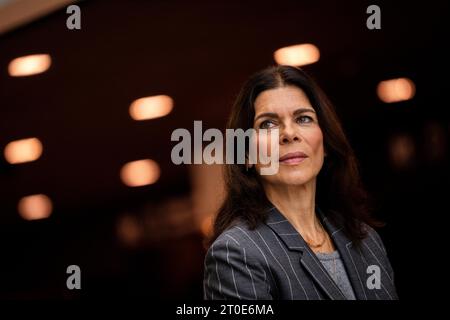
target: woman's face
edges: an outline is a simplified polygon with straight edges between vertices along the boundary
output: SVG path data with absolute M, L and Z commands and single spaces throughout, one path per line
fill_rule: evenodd
M 255 110 L 254 127 L 256 130 L 261 129 L 279 129 L 279 169 L 277 173 L 273 175 L 261 175 L 262 180 L 266 183 L 288 185 L 301 185 L 315 179 L 322 167 L 324 159 L 324 154 L 323 137 L 316 113 L 305 93 L 300 89 L 294 86 L 286 86 L 264 91 L 257 97 L 254 104 Z M 257 171 L 260 172 L 260 168 L 266 165 L 256 164 Z

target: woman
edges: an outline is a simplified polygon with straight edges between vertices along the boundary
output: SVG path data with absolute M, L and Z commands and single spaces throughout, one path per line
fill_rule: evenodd
M 279 129 L 279 168 L 277 173 L 272 175 L 260 175 L 262 165 L 258 163 L 232 164 L 226 165 L 225 176 L 227 195 L 214 223 L 214 232 L 205 259 L 204 288 L 204 299 L 397 299 L 393 272 L 381 239 L 371 226 L 378 225 L 368 214 L 366 195 L 361 185 L 355 157 L 332 106 L 320 88 L 300 69 L 288 66 L 277 66 L 268 68 L 252 76 L 243 87 L 233 107 L 228 124 L 229 129 Z

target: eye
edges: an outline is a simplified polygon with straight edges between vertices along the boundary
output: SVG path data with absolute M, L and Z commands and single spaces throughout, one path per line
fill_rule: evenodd
M 265 120 L 261 122 L 259 126 L 260 129 L 267 129 L 271 128 L 275 126 L 274 122 L 271 120 Z
M 297 122 L 302 123 L 310 123 L 314 121 L 312 117 L 310 116 L 302 115 L 304 116 L 300 116 L 297 118 Z

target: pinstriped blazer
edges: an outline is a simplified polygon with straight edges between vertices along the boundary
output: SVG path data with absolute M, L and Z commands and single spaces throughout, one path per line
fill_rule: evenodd
M 329 274 L 298 232 L 276 207 L 271 207 L 266 222 L 250 231 L 245 223 L 239 223 L 228 229 L 219 236 L 208 249 L 204 262 L 204 299 L 224 299 L 263 300 L 279 299 L 284 300 L 319 300 L 324 299 L 345 300 L 346 298 Z M 394 300 L 398 299 L 394 283 L 394 274 L 384 246 L 377 232 L 367 225 L 368 235 L 359 246 L 354 245 L 345 235 L 342 227 L 333 225 L 317 207 L 318 215 L 340 254 L 357 300 Z M 368 266 L 377 266 L 379 280 L 378 285 L 373 286 L 373 268 Z

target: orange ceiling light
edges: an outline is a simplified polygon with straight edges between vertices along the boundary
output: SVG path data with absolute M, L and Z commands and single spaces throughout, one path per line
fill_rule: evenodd
M 142 160 L 139 160 L 126 163 L 122 168 L 120 173 L 121 179 L 126 186 L 135 187 L 149 185 L 155 183 L 159 179 L 160 175 L 160 169 L 158 164 L 154 161 L 150 159 L 146 159 Z
M 10 76 L 14 77 L 18 77 L 29 76 L 38 74 L 42 73 L 46 71 L 50 68 L 51 64 L 51 59 L 50 55 L 46 54 L 35 54 L 16 58 L 9 63 L 8 70 Z
M 29 138 L 13 141 L 7 144 L 4 150 L 4 155 L 6 160 L 11 164 L 16 164 L 34 161 L 38 159 L 41 155 L 43 149 L 42 144 L 39 139 L 35 138 Z
M 171 112 L 173 108 L 174 103 L 172 98 L 166 95 L 156 95 L 158 96 L 153 96 L 141 98 L 136 100 L 130 105 L 129 112 L 131 117 L 135 120 L 139 121 L 153 119 L 165 116 Z
M 305 44 L 301 44 L 284 47 L 279 49 L 274 52 L 274 59 L 279 65 L 302 66 L 310 64 L 317 62 L 320 58 L 320 51 L 315 45 L 308 43 Z
M 396 79 L 386 80 L 379 83 L 377 87 L 377 94 L 381 101 L 386 103 L 390 103 L 404 101 L 409 100 L 413 98 L 415 94 L 415 85 L 413 81 L 407 78 L 398 78 Z
M 51 214 L 52 210 L 52 203 L 49 197 L 43 194 L 35 194 L 37 195 L 32 195 L 21 198 L 18 204 L 18 211 L 21 217 L 26 220 L 36 220 L 48 218 Z

